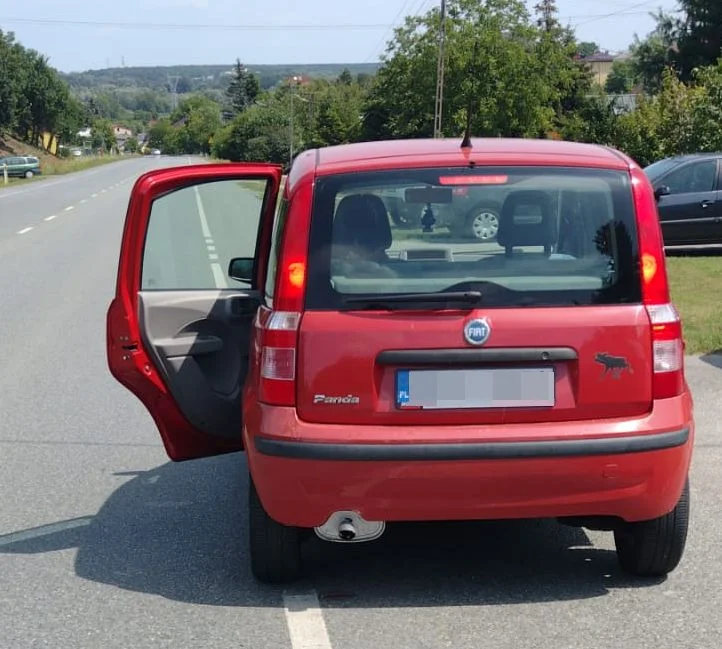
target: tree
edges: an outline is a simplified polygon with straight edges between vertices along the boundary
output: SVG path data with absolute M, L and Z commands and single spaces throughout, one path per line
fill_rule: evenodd
M 150 127 L 148 134 L 148 143 L 151 148 L 156 149 L 166 150 L 166 145 L 170 143 L 173 135 L 173 128 L 168 118 L 162 118 Z
M 236 114 L 241 113 L 254 103 L 260 91 L 260 83 L 257 77 L 249 72 L 237 58 L 232 78 L 226 91 L 226 96 Z
M 262 161 L 287 164 L 289 156 L 288 120 L 279 102 L 273 102 L 267 106 L 253 106 L 236 116 L 233 122 L 220 130 L 213 142 L 213 155 L 224 160 L 251 162 Z
M 637 82 L 637 78 L 635 64 L 630 60 L 618 60 L 613 63 L 611 72 L 606 81 L 605 86 L 606 92 L 612 94 L 623 94 L 628 93 L 633 89 Z
M 129 138 L 125 144 L 125 151 L 129 153 L 136 153 L 140 150 L 140 146 L 138 142 L 137 139 L 133 138 Z
M 192 83 L 190 79 L 185 76 L 180 77 L 176 86 L 176 92 L 180 94 L 186 94 L 192 92 Z
M 92 129 L 92 145 L 94 149 L 101 149 L 105 152 L 111 152 L 116 146 L 116 139 L 112 124 L 109 120 L 101 118 L 96 120 L 93 124 Z
M 582 58 L 586 57 L 591 56 L 599 52 L 601 48 L 599 44 L 595 42 L 582 42 L 578 44 L 577 52 Z
M 722 54 L 722 4 L 717 0 L 679 0 L 680 7 L 684 13 L 684 17 L 670 22 L 670 28 L 676 36 L 677 47 L 672 57 L 675 62 L 683 80 L 690 81 L 694 78 L 696 69 L 707 66 L 715 65 Z
M 472 130 L 475 135 L 500 136 L 535 136 L 550 129 L 554 121 L 559 89 L 550 86 L 545 62 L 539 60 L 537 47 L 539 31 L 533 24 L 522 0 L 496 0 L 482 3 L 477 0 L 450 0 L 448 4 L 446 78 L 443 129 L 444 134 L 461 137 L 470 105 Z M 430 137 L 433 132 L 437 53 L 437 38 L 440 22 L 440 12 L 436 7 L 423 16 L 409 17 L 390 42 L 372 94 L 364 112 L 364 133 L 373 137 L 371 126 L 383 137 Z

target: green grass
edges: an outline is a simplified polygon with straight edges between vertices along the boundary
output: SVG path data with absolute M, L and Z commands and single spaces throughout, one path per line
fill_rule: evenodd
M 2 170 L 0 170 L 0 188 L 14 186 L 21 184 L 38 181 L 47 176 L 52 176 L 61 175 L 86 170 L 95 167 L 123 160 L 129 159 L 134 156 L 125 155 L 127 156 L 95 156 L 91 157 L 60 159 L 46 159 L 41 162 L 41 166 L 42 174 L 29 179 L 21 178 L 8 178 L 8 185 L 4 185 Z
M 257 195 L 259 199 L 264 199 L 266 185 L 258 180 L 239 180 L 238 182 L 241 186 Z M 286 177 L 283 175 L 279 191 L 279 196 L 283 193 Z
M 673 300 L 680 311 L 683 321 L 684 333 L 688 354 L 703 354 L 722 352 L 722 256 L 716 257 L 668 257 L 667 262 Z

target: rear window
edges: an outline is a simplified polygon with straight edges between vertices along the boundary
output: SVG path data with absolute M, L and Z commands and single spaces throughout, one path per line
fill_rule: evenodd
M 367 307 L 420 308 L 419 294 L 430 295 L 429 306 L 442 305 L 440 293 L 481 292 L 480 307 L 599 305 L 640 303 L 641 292 L 633 199 L 628 174 L 612 170 L 567 168 L 476 168 L 443 168 L 346 174 L 320 177 L 316 184 L 311 232 L 306 308 L 310 310 L 343 310 Z

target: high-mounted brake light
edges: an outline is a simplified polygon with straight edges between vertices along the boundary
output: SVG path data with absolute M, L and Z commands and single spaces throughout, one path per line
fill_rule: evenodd
M 508 175 L 462 175 L 458 176 L 441 176 L 438 182 L 442 185 L 493 185 L 506 184 L 508 181 Z
M 652 343 L 653 375 L 653 399 L 671 398 L 680 395 L 684 389 L 684 346 L 681 320 L 679 314 L 671 302 L 666 270 L 663 239 L 656 203 L 651 184 L 642 170 L 635 167 L 632 171 L 632 186 L 636 211 L 642 284 L 642 294 L 650 322 Z

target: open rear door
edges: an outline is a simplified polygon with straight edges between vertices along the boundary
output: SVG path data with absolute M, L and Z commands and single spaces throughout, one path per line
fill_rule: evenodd
M 282 173 L 279 166 L 264 164 L 203 165 L 154 170 L 140 177 L 132 190 L 122 239 L 116 293 L 107 313 L 107 354 L 110 371 L 116 379 L 138 397 L 151 414 L 159 430 L 168 456 L 175 462 L 242 450 L 241 394 L 248 370 L 250 333 L 261 297 L 273 219 Z M 228 270 L 231 259 L 246 259 L 247 281 L 229 278 Z

